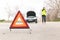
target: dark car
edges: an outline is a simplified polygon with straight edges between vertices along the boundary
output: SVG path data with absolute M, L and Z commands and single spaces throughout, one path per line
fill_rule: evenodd
M 27 22 L 33 22 L 37 23 L 37 19 L 36 14 L 34 11 L 28 11 L 27 14 Z

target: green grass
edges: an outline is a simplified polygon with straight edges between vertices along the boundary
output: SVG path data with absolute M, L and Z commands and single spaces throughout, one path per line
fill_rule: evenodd
M 59 22 L 60 22 L 60 18 L 58 18 L 52 21 Z
M 10 23 L 11 21 L 6 20 L 2 19 L 1 21 L 0 19 L 0 23 Z
M 8 21 L 7 19 L 7 21 L 3 19 L 1 21 L 0 19 L 0 23 L 11 23 L 13 21 Z M 57 18 L 57 19 L 50 21 L 50 20 L 47 22 L 60 22 L 60 18 Z
M 46 22 L 60 22 L 60 18 L 57 18 L 53 20 L 49 20 Z
M 3 20 L 0 20 L 0 22 L 5 22 L 4 18 Z

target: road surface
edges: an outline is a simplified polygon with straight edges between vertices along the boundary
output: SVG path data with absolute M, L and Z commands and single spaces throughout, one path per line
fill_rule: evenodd
M 9 27 L 10 27 L 11 23 L 0 23 L 0 40 L 60 40 L 60 22 L 47 22 L 46 24 L 45 23 L 37 23 L 37 24 L 36 23 L 28 23 L 29 26 L 30 27 L 30 29 L 12 29 L 12 31 L 10 31 Z M 31 34 L 30 34 L 31 31 Z M 31 29 L 31 30 L 30 29 Z

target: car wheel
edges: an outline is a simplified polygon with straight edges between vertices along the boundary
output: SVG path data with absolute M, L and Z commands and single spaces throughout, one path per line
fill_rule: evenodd
M 37 23 L 37 19 L 36 18 L 35 23 Z

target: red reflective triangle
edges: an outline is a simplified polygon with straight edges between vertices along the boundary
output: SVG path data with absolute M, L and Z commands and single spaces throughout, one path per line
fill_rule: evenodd
M 10 29 L 14 29 L 18 28 L 19 30 L 19 28 L 26 29 L 24 28 L 29 28 L 29 27 L 22 14 L 19 10 L 13 21 L 10 27 Z

